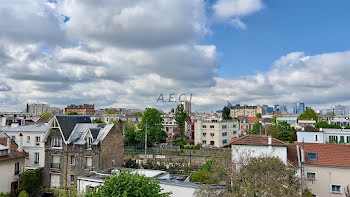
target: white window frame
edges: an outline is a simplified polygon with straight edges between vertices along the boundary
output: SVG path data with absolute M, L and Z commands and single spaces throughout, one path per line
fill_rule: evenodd
M 75 155 L 71 155 L 70 160 L 71 158 L 70 165 L 76 165 L 76 156 Z
M 330 187 L 330 193 L 342 194 L 342 185 L 338 184 L 331 184 Z M 338 192 L 339 191 L 334 191 L 332 190 L 332 186 L 340 186 L 340 191 Z
M 39 146 L 40 144 L 41 139 L 40 136 L 36 136 L 35 139 L 36 146 Z
M 86 149 L 90 149 L 88 150 L 92 149 L 93 138 L 91 137 L 87 137 L 86 140 Z
M 51 137 L 51 148 L 58 149 L 62 149 L 62 138 L 60 137 Z
M 27 143 L 30 143 L 30 136 L 27 136 Z
M 40 160 L 40 153 L 39 152 L 35 152 L 34 155 L 34 164 L 39 164 Z

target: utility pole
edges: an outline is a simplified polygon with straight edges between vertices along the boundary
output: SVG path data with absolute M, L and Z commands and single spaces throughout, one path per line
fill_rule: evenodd
M 147 123 L 146 121 L 145 135 L 145 158 L 146 160 L 147 150 Z

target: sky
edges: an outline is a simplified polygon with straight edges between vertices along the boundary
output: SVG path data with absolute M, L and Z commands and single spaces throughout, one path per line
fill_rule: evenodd
M 346 91 L 350 80 L 350 37 L 349 12 L 350 2 L 346 0 L 333 1 L 319 0 L 290 0 L 282 1 L 260 0 L 116 0 L 95 1 L 91 0 L 78 1 L 74 0 L 13 0 L 0 3 L 0 111 L 22 111 L 27 103 L 37 103 L 42 102 L 61 107 L 71 104 L 91 103 L 98 107 L 118 107 L 137 108 L 154 107 L 167 110 L 175 106 L 179 100 L 191 100 L 194 111 L 215 111 L 222 108 L 227 102 L 256 105 L 291 104 L 297 102 L 303 102 L 315 108 L 331 106 L 335 104 L 350 104 L 350 92 Z

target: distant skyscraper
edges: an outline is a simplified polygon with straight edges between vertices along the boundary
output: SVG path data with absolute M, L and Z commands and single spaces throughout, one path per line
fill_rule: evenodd
M 274 105 L 274 111 L 280 111 L 280 109 L 279 105 L 275 104 L 277 105 Z
M 287 113 L 288 112 L 287 107 L 286 105 L 280 105 L 279 110 L 280 108 L 280 112 L 285 113 Z
M 227 106 L 230 110 L 232 106 L 232 105 L 228 100 L 227 102 Z
M 300 114 L 304 113 L 305 109 L 305 103 L 303 103 L 297 102 L 295 106 L 294 107 L 293 113 L 294 112 L 296 114 Z
M 335 105 L 334 110 L 334 114 L 337 115 L 345 115 L 345 113 L 346 107 L 341 105 Z
M 273 107 L 269 107 L 268 105 L 263 105 L 263 106 L 265 109 L 267 113 L 272 113 L 273 111 Z

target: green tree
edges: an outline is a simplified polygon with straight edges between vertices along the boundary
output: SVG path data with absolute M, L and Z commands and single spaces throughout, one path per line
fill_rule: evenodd
M 298 178 L 294 170 L 287 167 L 281 160 L 276 157 L 262 157 L 260 158 L 251 158 L 246 164 L 241 167 L 236 175 L 236 177 L 233 181 L 232 195 L 235 196 L 253 196 L 251 197 L 260 196 L 272 197 L 279 196 L 290 197 L 299 196 L 300 188 L 300 183 Z
M 320 121 L 316 123 L 315 126 L 317 128 L 330 128 L 341 129 L 341 126 L 329 124 L 325 121 Z
M 266 134 L 273 137 L 273 138 L 277 138 L 278 134 L 278 130 L 276 126 L 277 125 L 267 125 L 266 128 Z
M 134 113 L 133 114 L 133 115 L 138 116 L 142 116 L 144 114 L 141 112 L 136 112 Z
M 29 194 L 24 190 L 23 190 L 19 193 L 18 197 L 29 197 Z
M 169 112 L 174 113 L 175 112 L 174 108 L 171 108 L 171 111 Z
M 68 112 L 67 115 L 77 115 L 79 114 L 75 111 L 71 111 L 73 112 Z
M 124 125 L 124 136 L 125 134 L 124 143 L 127 145 L 136 145 L 142 142 L 137 139 L 137 131 L 136 124 L 134 123 L 129 122 L 125 122 Z
M 20 179 L 22 183 L 22 189 L 29 193 L 32 196 L 42 185 L 42 173 L 40 169 L 34 169 L 36 170 L 31 170 L 23 172 L 20 176 Z
M 187 142 L 183 139 L 185 138 L 180 138 L 182 137 L 175 139 L 174 142 L 175 147 L 176 146 L 180 146 L 181 148 L 185 148 L 184 147 L 186 143 Z
M 107 114 L 115 114 L 117 113 L 110 110 L 108 110 L 104 113 Z
M 125 172 L 122 172 L 118 175 L 113 175 L 106 179 L 103 185 L 97 186 L 97 191 L 86 195 L 86 197 L 105 197 L 109 196 L 118 197 L 170 197 L 171 193 L 163 193 L 158 181 L 154 179 L 145 177 L 137 174 L 133 174 Z
M 141 121 L 138 126 L 139 130 L 137 133 L 136 139 L 142 144 L 144 145 L 145 141 L 145 136 L 146 126 L 147 128 L 147 144 L 151 147 L 154 143 L 158 143 L 165 142 L 167 137 L 167 133 L 161 129 L 163 128 L 162 124 L 162 119 L 160 113 L 157 109 L 153 108 L 146 108 L 142 117 Z
M 257 113 L 256 116 L 257 118 L 261 118 L 262 116 L 262 114 L 261 113 Z
M 40 115 L 42 117 L 53 117 L 54 115 L 48 112 L 45 112 Z
M 257 122 L 255 124 L 254 122 L 252 129 L 248 131 L 250 133 L 248 134 L 256 135 L 260 134 L 261 131 L 261 134 L 264 134 L 264 129 L 261 123 Z
M 318 116 L 316 112 L 312 109 L 306 109 L 303 114 L 300 114 L 298 118 L 301 119 L 309 119 L 311 118 L 316 121 L 318 120 Z
M 103 122 L 103 121 L 99 119 L 95 119 L 91 122 L 94 124 L 104 123 Z
M 185 126 L 185 121 L 187 117 L 187 113 L 184 110 L 184 108 L 182 104 L 179 104 L 176 109 L 175 112 L 175 119 L 177 122 L 178 130 L 179 128 L 181 138 L 185 137 L 184 136 Z
M 282 141 L 288 142 L 292 142 L 296 141 L 296 136 L 294 128 L 291 127 L 289 123 L 282 121 L 284 122 L 279 122 L 276 126 L 276 127 L 278 131 L 277 136 L 276 138 Z
M 230 113 L 230 109 L 226 106 L 225 105 L 222 111 L 222 118 L 223 120 L 227 120 L 231 119 Z

